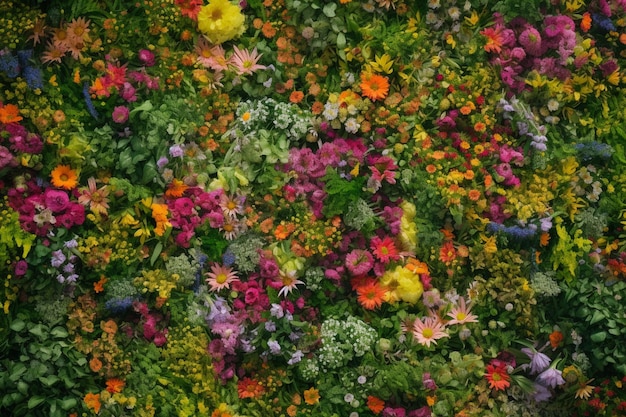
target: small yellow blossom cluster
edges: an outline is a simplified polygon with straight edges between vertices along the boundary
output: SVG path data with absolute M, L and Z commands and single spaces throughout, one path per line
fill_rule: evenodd
M 215 380 L 210 357 L 206 353 L 206 346 L 208 346 L 209 340 L 205 332 L 198 326 L 185 325 L 178 327 L 171 327 L 168 336 L 168 343 L 162 353 L 162 357 L 166 362 L 169 370 L 175 378 L 178 378 L 192 385 L 191 390 L 193 394 L 210 397 L 215 394 Z M 198 406 L 200 409 L 200 402 Z
M 39 19 L 44 19 L 45 15 L 39 10 L 31 8 L 18 1 L 3 1 L 0 5 L 0 44 L 12 50 L 14 50 L 21 46 L 24 39 L 28 38 L 27 33 L 35 27 L 35 22 Z
M 309 257 L 317 254 L 328 255 L 341 242 L 342 236 L 339 226 L 340 220 L 336 219 L 317 220 L 311 212 L 305 211 L 297 214 L 290 219 L 295 226 L 295 229 L 292 235 L 293 239 L 291 243 L 291 251 L 298 256 Z
M 178 286 L 178 282 L 181 277 L 177 274 L 170 274 L 163 270 L 159 269 L 153 270 L 141 270 L 141 276 L 134 278 L 134 285 L 144 292 L 156 293 L 160 300 L 165 300 L 169 299 L 172 291 Z
M 85 264 L 97 270 L 104 270 L 112 262 L 121 261 L 127 266 L 137 261 L 138 255 L 138 250 L 129 241 L 130 233 L 121 223 L 112 223 L 105 234 L 87 235 L 77 238 L 77 250 L 81 253 L 83 261 Z
M 506 212 L 517 216 L 520 221 L 527 221 L 532 218 L 537 216 L 541 218 L 545 217 L 550 214 L 552 201 L 555 198 L 554 185 L 553 181 L 547 171 L 542 171 L 532 174 L 532 180 L 526 181 L 522 181 L 520 187 L 507 189 L 505 192 L 507 199 Z

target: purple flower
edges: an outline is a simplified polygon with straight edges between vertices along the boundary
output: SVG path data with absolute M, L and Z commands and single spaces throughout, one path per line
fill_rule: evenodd
M 541 35 L 538 30 L 533 27 L 527 27 L 519 36 L 519 42 L 524 48 L 527 53 L 534 56 L 538 56 L 542 54 L 542 40 Z
M 563 385 L 565 381 L 562 376 L 562 371 L 554 368 L 548 368 L 540 374 L 537 378 L 537 382 L 547 387 L 555 388 L 556 386 Z
M 545 370 L 550 366 L 551 360 L 548 356 L 532 348 L 523 348 L 520 350 L 530 358 L 530 374 L 537 374 Z
M 280 354 L 281 350 L 281 346 L 280 345 L 277 341 L 273 340 L 269 340 L 271 341 L 268 341 L 268 348 L 269 348 L 271 353 L 275 355 L 276 355 Z
M 279 304 L 273 303 L 270 310 L 270 313 L 272 317 L 275 317 L 279 319 L 283 317 L 284 315 L 284 311 L 283 307 Z
M 174 158 L 182 158 L 184 154 L 184 151 L 182 147 L 178 144 L 177 144 L 170 147 L 169 152 L 170 156 Z
M 127 122 L 129 117 L 129 111 L 128 107 L 124 106 L 116 106 L 113 111 L 112 116 L 112 118 L 115 123 L 122 124 Z
M 59 267 L 66 261 L 66 257 L 64 253 L 60 250 L 57 250 L 52 252 L 51 264 L 54 268 L 58 268 Z
M 293 365 L 301 361 L 304 356 L 303 352 L 301 350 L 297 350 L 297 351 L 293 353 L 291 357 L 288 361 L 287 363 L 290 365 Z
M 533 398 L 534 398 L 536 402 L 542 402 L 548 400 L 552 395 L 552 394 L 548 389 L 548 388 L 540 384 L 534 384 Z
M 430 390 L 436 390 L 437 386 L 435 382 L 431 377 L 431 373 L 424 373 L 422 377 L 422 381 L 425 389 Z
M 156 163 L 158 168 L 161 169 L 167 165 L 169 161 L 167 157 L 162 157 L 158 159 L 157 163 Z
M 26 261 L 22 259 L 15 264 L 14 272 L 16 276 L 21 276 L 25 275 L 28 269 L 28 265 Z
M 347 255 L 345 260 L 345 264 L 347 268 L 353 276 L 363 275 L 370 271 L 373 266 L 374 260 L 372 255 L 369 251 L 362 249 L 354 249 Z

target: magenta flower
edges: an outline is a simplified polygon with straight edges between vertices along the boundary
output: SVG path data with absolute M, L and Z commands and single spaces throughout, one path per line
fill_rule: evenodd
M 354 249 L 346 256 L 345 263 L 346 267 L 350 273 L 354 276 L 362 275 L 366 274 L 370 271 L 373 266 L 374 262 L 373 255 L 369 251 L 361 249 Z
M 535 56 L 539 56 L 543 53 L 542 46 L 542 39 L 541 35 L 538 30 L 533 27 L 527 27 L 519 36 L 518 40 L 520 44 L 525 50 L 527 54 Z
M 139 60 L 146 66 L 150 67 L 155 65 L 155 57 L 154 53 L 147 49 L 141 49 L 138 54 Z
M 116 106 L 113 111 L 112 116 L 112 118 L 115 123 L 122 124 L 127 122 L 129 117 L 129 111 L 128 107 L 124 106 Z
M 48 208 L 54 213 L 60 213 L 67 209 L 69 204 L 69 196 L 65 191 L 52 189 L 48 189 L 44 192 L 45 206 Z

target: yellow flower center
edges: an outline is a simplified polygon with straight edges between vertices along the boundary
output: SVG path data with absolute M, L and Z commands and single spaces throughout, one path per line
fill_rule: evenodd
M 218 284 L 222 284 L 226 282 L 228 277 L 227 276 L 225 273 L 220 273 L 216 275 L 215 279 Z
M 434 334 L 434 333 L 433 329 L 429 328 L 425 328 L 422 333 L 422 335 L 426 338 L 431 338 Z

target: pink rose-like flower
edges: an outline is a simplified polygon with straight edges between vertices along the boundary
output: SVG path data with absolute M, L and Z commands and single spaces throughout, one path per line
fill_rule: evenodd
M 146 66 L 150 67 L 155 65 L 155 57 L 154 53 L 149 50 L 145 49 L 143 49 L 139 51 L 138 56 L 140 61 Z
M 60 213 L 64 211 L 68 207 L 69 203 L 69 196 L 65 191 L 52 189 L 47 189 L 44 194 L 45 203 L 46 207 L 50 209 L 54 213 Z
M 128 107 L 124 106 L 116 106 L 113 111 L 112 116 L 112 118 L 115 123 L 122 124 L 127 122 L 129 117 L 129 111 Z
M 14 271 L 16 276 L 24 276 L 26 273 L 28 269 L 28 265 L 26 261 L 22 259 L 15 264 L 15 269 Z

